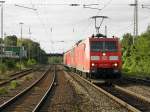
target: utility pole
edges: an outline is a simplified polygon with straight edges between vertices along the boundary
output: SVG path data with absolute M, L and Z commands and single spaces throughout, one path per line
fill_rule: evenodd
M 130 4 L 130 6 L 134 6 L 134 30 L 133 35 L 134 33 L 133 38 L 133 45 L 135 42 L 134 41 L 136 40 L 134 40 L 138 35 L 138 0 L 135 0 L 135 3 L 134 4 Z
M 22 28 L 24 23 L 22 22 L 19 23 L 21 27 L 20 26 L 21 30 L 20 29 L 21 41 L 22 39 L 22 34 L 23 30 L 22 32 L 23 28 Z
M 3 38 L 3 3 L 5 3 L 5 1 L 0 1 L 1 5 L 1 38 Z
M 32 34 L 29 26 L 29 39 L 31 39 L 31 34 Z M 30 53 L 31 48 L 30 50 L 30 44 L 29 47 L 29 61 L 31 57 L 31 51 Z
M 105 25 L 105 35 L 107 38 L 107 25 Z
M 2 60 L 3 57 L 3 44 L 2 46 L 3 42 L 2 43 L 3 39 L 3 3 L 5 3 L 5 1 L 0 1 L 1 5 L 1 37 L 2 41 L 1 42 L 1 65 L 2 63 L 3 58 Z
M 37 11 L 37 9 L 31 7 L 27 7 L 15 4 L 16 7 L 18 7 L 30 10 Z M 24 23 L 20 22 L 21 28 L 21 42 L 22 40 L 22 27 Z M 29 48 L 29 60 L 31 58 L 30 47 Z M 31 36 L 30 27 L 29 30 L 29 39 Z M 20 48 L 20 52 L 21 54 L 22 43 L 21 44 Z M 20 57 L 20 68 L 21 66 L 21 55 Z
M 100 32 L 99 31 L 102 24 L 105 18 L 106 19 L 109 17 L 105 16 L 94 16 L 90 18 L 94 19 L 95 23 L 95 25 L 96 33 L 99 34 Z M 97 22 L 98 19 L 102 19 L 100 23 Z
M 22 28 L 24 23 L 22 22 L 18 23 L 20 24 L 20 29 L 21 27 L 20 32 L 21 37 L 20 48 L 20 52 L 19 55 L 20 53 L 19 59 L 20 57 L 20 71 L 21 69 L 22 57 L 22 53 L 21 55 L 22 51 L 21 53 L 22 49 Z
M 39 63 L 41 63 L 41 56 L 42 54 L 41 53 L 40 46 L 38 47 L 39 51 Z

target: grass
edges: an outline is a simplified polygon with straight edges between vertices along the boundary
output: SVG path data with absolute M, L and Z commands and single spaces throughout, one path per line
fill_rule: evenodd
M 13 80 L 15 81 L 11 81 L 10 86 L 11 89 L 14 89 L 20 85 L 19 81 Z
M 7 80 L 9 77 L 6 75 L 0 75 L 0 80 Z
M 2 87 L 0 89 L 0 95 L 5 94 L 9 93 L 8 92 L 8 90 L 6 88 Z
M 27 81 L 31 80 L 32 78 L 32 76 L 26 76 L 25 79 Z

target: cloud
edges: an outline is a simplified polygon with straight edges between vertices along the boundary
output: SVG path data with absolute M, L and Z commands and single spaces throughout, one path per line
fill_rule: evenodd
M 78 40 L 89 37 L 90 36 L 94 33 L 95 33 L 94 24 L 93 20 L 90 19 L 91 16 L 97 15 L 97 10 L 86 9 L 82 6 L 76 7 L 71 7 L 66 4 L 69 4 L 74 3 L 87 4 L 96 3 L 101 4 L 97 7 L 101 8 L 105 6 L 106 6 L 103 10 L 99 12 L 99 15 L 105 15 L 109 17 L 109 19 L 105 21 L 101 29 L 102 34 L 104 31 L 104 26 L 107 25 L 108 27 L 108 36 L 110 37 L 113 35 L 120 37 L 125 33 L 128 32 L 133 32 L 133 7 L 128 6 L 130 3 L 134 3 L 134 0 L 128 0 L 130 1 L 122 0 L 111 0 L 113 1 L 107 0 L 103 1 L 99 0 L 6 0 L 6 2 L 4 5 L 4 31 L 8 34 L 14 34 L 20 37 L 20 29 L 19 22 L 23 22 L 24 23 L 23 28 L 23 34 L 24 38 L 28 38 L 29 37 L 28 32 L 29 27 L 31 27 L 32 37 L 32 39 L 36 40 L 41 42 L 41 46 L 48 52 L 61 52 L 61 48 L 65 50 L 70 48 L 73 44 L 72 42 L 68 42 L 67 45 L 62 44 L 62 43 L 56 46 L 55 48 L 55 44 L 51 46 L 51 40 L 55 41 L 62 40 L 66 41 L 71 40 Z M 144 32 L 146 28 L 149 23 L 149 16 L 150 18 L 149 12 L 150 10 L 141 8 L 141 4 L 150 4 L 150 0 L 143 0 L 138 2 L 140 3 L 139 7 L 139 33 L 140 33 Z M 33 7 L 37 9 L 38 13 L 38 14 L 34 11 L 18 7 L 15 7 L 14 4 L 18 4 L 29 7 Z M 47 42 L 44 43 L 43 40 Z M 52 27 L 52 31 L 51 33 L 51 29 Z

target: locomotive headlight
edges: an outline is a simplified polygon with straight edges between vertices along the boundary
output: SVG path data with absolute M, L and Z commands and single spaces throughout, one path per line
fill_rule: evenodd
M 112 64 L 116 67 L 119 65 L 116 63 Z
M 106 53 L 102 53 L 103 56 L 106 56 Z
M 92 66 L 95 66 L 94 62 L 93 64 L 92 62 Z

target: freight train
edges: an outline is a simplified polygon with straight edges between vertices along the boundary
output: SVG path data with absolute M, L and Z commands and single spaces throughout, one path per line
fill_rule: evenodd
M 64 57 L 64 62 L 63 62 L 66 67 L 71 69 L 89 78 L 94 79 L 117 79 L 121 77 L 121 72 L 122 62 L 121 57 L 122 59 L 121 46 L 119 40 L 120 39 L 115 37 L 109 38 L 96 36 L 92 36 L 75 44 L 73 48 L 64 53 L 63 59 Z

